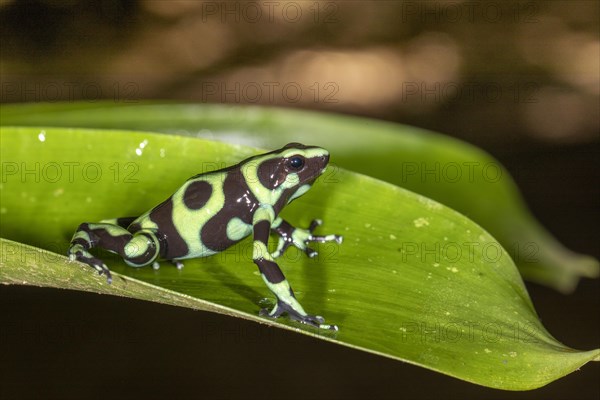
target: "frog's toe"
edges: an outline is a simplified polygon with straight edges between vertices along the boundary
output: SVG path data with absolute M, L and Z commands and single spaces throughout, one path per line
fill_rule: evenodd
M 271 257 L 275 259 L 276 258 L 280 257 L 283 253 L 281 250 L 277 250 L 275 251 L 271 253 L 270 252 Z
M 182 270 L 184 266 L 183 262 L 175 260 L 172 260 L 172 262 L 178 270 Z
M 107 283 L 110 284 L 112 283 L 112 276 L 110 271 L 106 265 L 105 264 L 101 264 L 100 268 L 103 270 L 99 272 L 100 275 L 104 274 L 106 275 Z
M 318 252 L 313 249 L 306 247 L 304 250 L 306 254 L 309 258 L 313 258 L 317 256 L 318 254 Z
M 311 233 L 319 226 L 323 224 L 323 221 L 320 219 L 313 219 L 310 224 L 308 230 Z
M 110 271 L 108 267 L 100 260 L 96 258 L 92 258 L 94 259 L 90 262 L 85 262 L 92 267 L 97 270 L 99 275 L 105 275 L 107 280 L 107 283 L 110 284 L 112 283 L 112 276 Z
M 316 315 L 307 315 L 301 319 L 301 322 L 317 325 L 323 324 L 325 321 L 325 320 L 322 316 Z
M 274 308 L 270 311 L 263 309 L 260 311 L 259 315 L 273 318 L 277 318 L 283 314 L 286 313 L 289 317 L 292 320 L 315 327 L 319 329 L 337 331 L 338 327 L 335 325 L 324 324 L 325 320 L 322 316 L 317 315 L 301 314 L 289 305 L 283 302 L 279 301 Z
M 266 309 L 268 308 L 263 308 L 260 310 L 259 315 L 262 316 L 273 318 L 277 318 L 282 315 L 285 310 L 285 309 L 277 304 L 272 310 Z
M 338 235 L 331 234 L 329 235 L 311 235 L 308 239 L 308 241 L 312 242 L 316 242 L 323 243 L 334 241 L 338 243 L 342 243 L 343 239 L 343 237 Z
M 88 252 L 84 250 L 74 250 L 69 252 L 69 259 L 72 261 L 78 261 L 83 263 L 93 268 L 97 271 L 99 275 L 105 275 L 109 284 L 112 283 L 112 276 L 108 267 L 99 259 L 93 256 Z
M 307 315 L 297 320 L 302 323 L 309 325 L 310 325 L 319 329 L 338 331 L 338 327 L 335 325 L 324 324 L 325 320 L 322 316 L 314 315 Z

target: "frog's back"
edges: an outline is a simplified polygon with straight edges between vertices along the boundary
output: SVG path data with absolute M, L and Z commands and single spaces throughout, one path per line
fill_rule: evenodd
M 227 170 L 198 175 L 190 179 L 171 196 L 160 204 L 136 219 L 129 227 L 129 231 L 134 232 L 142 230 L 154 231 L 160 241 L 165 243 L 164 249 L 161 253 L 161 258 L 168 259 L 182 259 L 209 256 L 223 250 L 247 236 L 251 233 L 251 214 L 243 207 L 235 208 L 231 207 L 232 196 L 237 196 L 235 173 Z

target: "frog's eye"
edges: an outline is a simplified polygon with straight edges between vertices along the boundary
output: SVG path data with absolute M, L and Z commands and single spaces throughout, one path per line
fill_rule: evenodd
M 295 170 L 299 170 L 303 167 L 305 162 L 303 157 L 298 156 L 294 156 L 289 160 L 289 164 L 290 168 Z

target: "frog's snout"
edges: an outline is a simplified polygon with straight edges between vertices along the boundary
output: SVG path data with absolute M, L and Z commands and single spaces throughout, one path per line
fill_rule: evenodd
M 329 154 L 326 154 L 319 157 L 320 159 L 320 163 L 321 167 L 320 174 L 324 173 L 328 165 L 329 161 Z

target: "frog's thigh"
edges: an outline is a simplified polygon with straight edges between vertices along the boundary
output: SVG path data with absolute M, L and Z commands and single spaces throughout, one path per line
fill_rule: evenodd
M 88 235 L 91 246 L 87 247 L 97 247 L 119 254 L 130 266 L 142 266 L 148 264 L 158 257 L 158 240 L 153 232 L 144 230 L 132 234 L 122 227 L 115 225 L 103 223 L 97 224 L 87 224 L 82 230 Z
M 108 223 L 82 223 L 72 238 L 71 245 L 82 245 L 86 250 L 96 247 L 100 248 L 123 255 L 124 246 L 131 240 L 132 234 L 122 227 Z
M 158 258 L 160 250 L 160 244 L 158 239 L 154 232 L 146 230 L 142 230 L 135 233 L 133 236 L 125 246 L 123 258 L 128 265 L 135 267 L 139 267 L 147 265 L 153 262 Z

